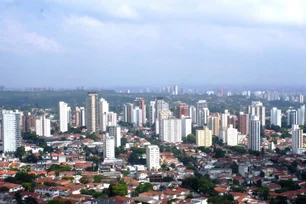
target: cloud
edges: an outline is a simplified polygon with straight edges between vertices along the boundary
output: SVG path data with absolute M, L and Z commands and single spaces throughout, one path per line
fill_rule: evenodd
M 306 2 L 302 0 L 234 0 L 236 1 L 228 0 L 194 0 L 190 1 L 180 0 L 154 0 L 150 1 L 136 0 L 131 0 L 127 1 L 123 0 L 86 0 L 46 0 L 46 1 L 73 8 L 78 10 L 93 11 L 114 17 L 126 19 L 159 20 L 183 20 L 210 21 L 218 21 L 236 24 L 238 22 L 242 23 L 257 24 L 296 25 L 306 25 L 306 16 L 305 12 L 306 8 Z
M 39 52 L 58 53 L 65 52 L 64 47 L 55 40 L 53 39 L 42 36 L 35 32 L 31 32 L 27 31 L 23 25 L 19 22 L 14 20 L 10 20 L 2 18 L 0 18 L 0 50 L 6 52 L 12 52 L 16 54 L 27 54 Z

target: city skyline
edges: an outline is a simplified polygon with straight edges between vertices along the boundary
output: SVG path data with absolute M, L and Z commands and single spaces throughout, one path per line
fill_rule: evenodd
M 43 86 L 58 87 L 75 87 L 80 85 L 97 87 L 134 86 L 155 86 L 159 84 L 209 84 L 213 85 L 224 84 L 238 85 L 243 84 L 287 84 L 294 85 L 304 83 L 294 79 L 302 75 L 306 62 L 304 58 L 306 47 L 306 40 L 303 34 L 305 30 L 306 17 L 303 12 L 306 8 L 306 2 L 292 0 L 248 1 L 237 1 L 233 2 L 225 1 L 194 1 L 190 2 L 180 1 L 154 1 L 147 3 L 140 1 L 110 1 L 35 0 L 30 3 L 18 0 L 6 0 L 0 2 L 0 61 L 3 68 L 0 71 L 0 76 L 14 76 L 14 80 L 10 77 L 1 77 L 2 85 L 9 87 L 39 87 Z

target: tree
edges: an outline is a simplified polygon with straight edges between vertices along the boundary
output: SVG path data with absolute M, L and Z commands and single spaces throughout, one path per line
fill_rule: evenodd
M 238 165 L 235 161 L 231 163 L 233 164 L 230 165 L 230 169 L 231 168 L 233 173 L 238 173 L 239 166 Z
M 224 158 L 225 157 L 225 153 L 227 153 L 221 149 L 217 148 L 219 149 L 216 149 L 214 157 L 217 158 Z
M 20 159 L 21 160 L 24 155 L 26 155 L 25 147 L 23 146 L 21 146 L 17 148 L 14 154 L 15 156 L 16 157 Z
M 195 144 L 196 143 L 196 139 L 195 135 L 191 134 L 190 134 L 188 135 L 186 136 L 188 137 L 183 137 L 183 143 L 188 144 Z
M 131 173 L 127 170 L 122 170 L 122 174 L 125 176 L 129 175 Z
M 222 196 L 218 195 L 218 196 L 211 197 L 208 199 L 208 203 L 211 204 L 219 203 L 219 204 L 223 203 L 221 204 L 233 204 L 235 203 L 234 200 L 233 196 L 229 195 Z
M 265 176 L 265 174 L 262 170 L 260 173 L 260 177 L 264 178 Z
M 255 191 L 256 194 L 261 198 L 265 200 L 269 199 L 268 198 L 269 192 L 270 192 L 269 188 L 265 187 L 258 187 Z
M 102 176 L 100 175 L 94 175 L 93 180 L 95 183 L 100 183 L 102 179 Z
M 80 183 L 85 184 L 89 183 L 89 179 L 83 176 L 84 177 L 80 178 L 79 182 L 80 180 Z
M 137 188 L 135 190 L 135 196 L 137 196 L 141 193 L 151 191 L 153 190 L 153 185 L 150 183 L 141 183 L 143 184 L 139 184 Z
M 27 198 L 26 196 L 24 203 L 27 204 L 38 204 L 37 200 L 34 198 L 30 196 L 28 196 Z
M 116 185 L 110 185 L 109 190 L 110 188 L 110 195 L 113 196 L 124 196 L 128 194 L 128 188 L 126 184 L 124 183 L 120 183 Z
M 205 178 L 201 176 L 193 176 L 195 177 L 190 177 L 183 180 L 182 183 L 182 187 L 190 189 L 198 193 L 207 194 L 208 192 L 213 190 L 214 184 L 206 178 Z

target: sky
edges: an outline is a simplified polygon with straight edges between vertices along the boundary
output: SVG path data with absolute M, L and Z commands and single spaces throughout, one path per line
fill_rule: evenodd
M 302 0 L 163 0 L 25 0 L 0 0 L 0 85 L 7 87 L 42 87 L 71 88 L 79 86 L 108 88 L 112 87 L 127 86 L 198 85 L 211 84 L 256 85 L 268 84 L 273 86 L 281 85 L 306 84 L 303 79 L 306 68 L 306 1 Z

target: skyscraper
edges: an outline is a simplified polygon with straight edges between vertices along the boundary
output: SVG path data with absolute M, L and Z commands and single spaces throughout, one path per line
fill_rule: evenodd
M 297 114 L 297 124 L 300 125 L 304 125 L 305 123 L 305 105 L 303 105 L 298 109 Z
M 93 133 L 93 132 L 97 133 L 99 128 L 99 109 L 98 96 L 97 92 L 88 92 L 86 103 L 86 122 L 87 132 L 89 133 Z
M 59 104 L 59 124 L 60 122 L 59 127 L 61 132 L 67 132 L 68 130 L 68 104 L 62 101 L 60 101 Z
M 252 115 L 258 116 L 262 126 L 265 126 L 265 106 L 259 101 L 252 101 L 252 106 L 251 104 L 248 108 L 248 112 L 251 118 Z
M 206 126 L 205 125 L 201 131 L 201 129 L 197 129 L 196 132 L 196 142 L 197 146 L 201 146 L 208 147 L 212 146 L 212 131 Z
M 291 107 L 288 107 L 290 108 L 286 111 L 287 115 L 287 125 L 290 126 L 297 124 L 297 111 Z
M 172 116 L 171 116 L 166 119 L 162 119 L 162 126 L 160 134 L 160 140 L 163 141 L 173 143 L 177 143 L 182 141 L 181 124 L 181 119 L 178 119 Z
M 261 145 L 261 140 L 260 136 L 261 130 L 261 126 L 260 121 L 258 116 L 254 115 L 252 117 L 251 115 L 250 126 L 250 127 L 248 139 L 248 144 L 249 142 L 248 148 L 254 151 L 260 151 Z
M 134 108 L 134 104 L 130 103 L 126 103 L 128 104 L 124 104 L 123 107 L 123 121 L 125 122 L 132 123 L 132 113 Z
M 109 135 L 107 132 L 103 139 L 103 155 L 104 159 L 114 159 L 115 157 L 115 138 L 113 136 L 109 136 Z
M 175 117 L 180 118 L 183 116 L 189 116 L 188 109 L 188 105 L 185 103 L 177 102 L 174 108 L 174 115 Z
M 0 115 L 0 131 L 1 137 L 3 141 L 3 152 L 15 152 L 17 148 L 21 146 L 21 141 L 22 121 L 22 113 L 18 111 L 15 112 L 10 110 L 1 110 Z
M 304 95 L 300 94 L 299 97 L 299 103 L 304 103 Z
M 131 116 L 132 120 L 131 123 L 135 124 L 137 126 L 142 126 L 143 124 L 142 117 L 143 119 L 142 114 L 142 109 L 139 109 L 141 108 L 137 106 L 132 110 L 132 114 Z
M 292 149 L 293 153 L 297 154 L 299 153 L 299 149 L 303 148 L 303 130 L 299 128 L 299 125 L 292 125 Z
M 170 115 L 171 116 L 172 116 L 172 112 L 169 110 L 163 110 L 159 112 L 159 120 L 156 120 L 155 124 L 156 134 L 162 134 L 163 130 L 162 121 L 164 119 L 168 119 Z
M 191 117 L 193 125 L 194 124 L 198 123 L 197 122 L 197 116 L 196 107 L 194 106 L 189 106 L 189 116 Z
M 35 115 L 31 115 L 31 113 L 27 113 L 27 114 L 22 116 L 22 131 L 25 132 L 30 131 L 34 131 L 36 128 L 36 117 Z
M 156 113 L 155 106 L 155 101 L 150 101 L 149 108 L 149 121 L 150 125 L 153 125 L 155 122 Z
M 37 117 L 36 122 L 36 134 L 39 136 L 43 136 L 47 137 L 51 136 L 51 123 L 50 119 L 48 119 L 44 116 L 39 116 L 41 117 Z
M 121 127 L 119 126 L 108 126 L 108 128 L 109 136 L 113 136 L 115 140 L 115 147 L 120 147 L 121 145 L 121 136 L 122 138 L 121 131 Z
M 273 107 L 270 112 L 271 124 L 276 125 L 280 127 L 281 127 L 281 110 L 276 108 L 277 107 Z
M 233 128 L 233 127 L 231 124 L 226 130 L 226 141 L 227 145 L 232 146 L 236 146 L 238 143 L 238 133 L 237 129 Z
M 220 122 L 220 117 L 219 113 L 215 113 L 215 114 L 208 117 L 208 121 L 207 125 L 210 130 L 212 130 L 212 134 L 214 135 L 218 135 L 219 134 Z
M 169 104 L 167 102 L 166 103 L 162 97 L 158 97 L 156 98 L 155 107 L 155 120 L 159 120 L 159 115 L 160 111 L 169 110 Z
M 158 146 L 156 145 L 149 145 L 147 146 L 146 147 L 146 162 L 148 170 L 158 170 L 160 167 L 160 151 Z
M 109 103 L 103 98 L 102 97 L 99 101 L 99 123 L 100 121 L 99 127 L 102 132 L 106 131 L 107 123 L 107 115 L 109 111 Z
M 224 113 L 221 114 L 221 128 L 227 128 L 228 126 L 228 118 L 230 114 L 229 113 L 227 109 L 226 109 Z
M 192 121 L 190 117 L 186 116 L 182 116 L 181 120 L 182 124 L 181 126 L 182 128 L 182 137 L 186 137 L 188 135 L 192 133 Z
M 140 97 L 137 97 L 134 102 L 134 104 L 137 108 L 137 105 L 142 111 L 142 119 L 141 119 L 143 124 L 147 123 L 146 122 L 146 107 L 144 98 Z
M 196 104 L 197 125 L 200 126 L 205 126 L 203 125 L 207 124 L 207 118 L 209 115 L 209 111 L 208 109 L 206 100 L 199 100 Z
M 238 120 L 238 125 L 239 123 L 238 128 L 239 132 L 243 135 L 247 135 L 249 132 L 249 114 L 245 114 L 244 112 L 240 112 Z

